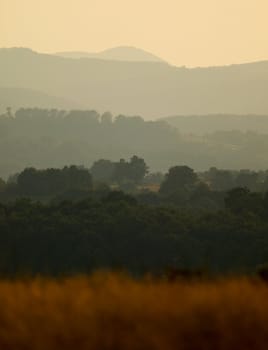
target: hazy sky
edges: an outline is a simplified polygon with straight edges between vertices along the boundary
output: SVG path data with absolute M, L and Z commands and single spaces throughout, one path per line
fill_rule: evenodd
M 0 47 L 8 47 L 17 46 L 30 47 L 38 51 L 46 52 L 82 50 L 87 51 L 97 51 L 116 46 L 127 45 L 139 47 L 151 52 L 176 65 L 198 66 L 217 65 L 268 59 L 268 0 L 0 0 Z

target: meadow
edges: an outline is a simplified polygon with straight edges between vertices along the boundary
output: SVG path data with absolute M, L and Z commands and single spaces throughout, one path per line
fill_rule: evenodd
M 18 280 L 1 280 L 0 285 L 0 349 L 11 350 L 45 350 L 74 349 L 123 350 L 151 349 L 164 350 L 187 349 L 210 350 L 267 349 L 268 335 L 268 285 L 256 279 L 222 279 L 214 281 L 205 280 L 191 281 L 179 280 L 172 283 L 166 280 L 155 280 L 148 278 L 141 280 L 134 280 L 122 275 L 100 273 L 89 277 L 78 277 L 63 279 L 50 279 L 42 278 Z

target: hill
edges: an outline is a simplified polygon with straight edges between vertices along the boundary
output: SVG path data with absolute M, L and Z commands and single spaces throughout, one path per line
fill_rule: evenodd
M 120 46 L 122 47 L 117 47 L 105 50 L 101 52 L 96 53 L 84 52 L 76 52 L 78 51 L 70 52 L 60 52 L 55 54 L 62 57 L 71 58 L 92 58 L 108 60 L 124 61 L 149 62 L 163 62 L 162 59 L 150 53 L 138 48 L 127 46 Z
M 50 95 L 62 96 L 67 99 L 74 100 L 84 108 L 96 109 L 102 111 L 108 110 L 115 114 L 122 113 L 128 115 L 141 115 L 148 119 L 165 115 L 226 113 L 235 114 L 268 114 L 268 61 L 222 67 L 199 68 L 191 69 L 174 67 L 165 63 L 151 62 L 137 62 L 109 61 L 97 59 L 81 59 L 77 60 L 44 54 L 39 54 L 28 49 L 0 49 L 0 72 L 1 80 L 0 87 L 10 87 L 25 88 L 42 91 Z
M 145 121 L 139 117 L 126 117 L 122 115 L 114 118 L 108 113 L 101 115 L 95 111 L 78 110 L 64 112 L 60 110 L 35 109 L 21 109 L 13 113 L 13 118 L 5 114 L 0 117 L 0 177 L 6 178 L 10 175 L 30 166 L 39 168 L 60 167 L 66 165 L 79 164 L 90 166 L 98 159 L 118 160 L 118 157 L 128 159 L 135 154 L 147 161 L 151 171 L 165 171 L 172 165 L 186 164 L 199 171 L 215 166 L 224 169 L 268 169 L 268 140 L 267 133 L 263 133 L 235 131 L 224 131 L 209 133 L 203 136 L 197 135 L 185 135 L 164 121 Z
M 171 126 L 178 128 L 182 133 L 191 134 L 195 134 L 202 135 L 219 131 L 232 131 L 237 130 L 245 132 L 250 131 L 264 133 L 268 133 L 268 115 L 241 115 L 219 114 L 213 114 L 209 115 L 204 115 L 172 116 L 159 119 L 162 121 L 168 122 Z
M 40 91 L 30 89 L 22 88 L 12 88 L 0 87 L 0 113 L 3 113 L 8 106 L 15 110 L 19 108 L 28 107 L 35 108 L 33 107 L 46 108 L 70 109 L 79 107 L 77 106 L 79 105 L 72 101 L 59 97 L 49 95 L 44 93 Z

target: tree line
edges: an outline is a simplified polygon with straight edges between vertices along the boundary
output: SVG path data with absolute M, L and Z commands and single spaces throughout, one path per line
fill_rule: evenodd
M 268 214 L 268 191 L 263 187 L 267 182 L 267 176 L 262 172 L 236 172 L 213 169 L 199 174 L 187 166 L 174 166 L 163 176 L 148 173 L 149 169 L 145 161 L 137 156 L 133 156 L 128 160 L 122 159 L 116 162 L 100 160 L 94 163 L 90 169 L 76 166 L 66 166 L 61 169 L 41 169 L 29 168 L 11 177 L 7 184 L 0 180 L 0 254 L 0 274 L 8 276 L 20 274 L 41 274 L 60 275 L 76 273 L 89 273 L 97 269 L 124 269 L 135 275 L 139 275 L 149 272 L 157 275 L 168 268 L 177 269 L 207 269 L 213 273 L 252 273 L 268 262 Z M 219 190 L 212 187 L 212 174 L 222 185 L 223 178 L 232 176 L 234 183 L 241 185 L 230 190 Z M 257 190 L 252 190 L 245 186 L 246 180 Z M 158 181 L 157 191 L 151 187 Z
M 204 269 L 212 273 L 252 273 L 268 262 L 268 220 L 268 194 L 254 193 L 247 190 L 237 189 L 226 194 L 224 209 L 215 212 L 191 210 L 172 206 L 155 206 L 142 204 L 133 196 L 117 191 L 113 191 L 99 198 L 89 198 L 78 201 L 67 200 L 45 204 L 24 199 L 12 203 L 0 205 L 0 275 L 11 276 L 34 274 L 46 274 L 55 276 L 70 275 L 80 273 L 89 273 L 97 269 L 124 270 L 134 275 L 142 275 L 146 273 L 160 274 L 168 268 L 179 269 Z
M 129 159 L 135 153 L 146 160 L 153 171 L 164 171 L 172 164 L 187 164 L 194 169 L 203 170 L 211 166 L 219 168 L 232 169 L 263 169 L 268 168 L 268 159 L 266 150 L 268 146 L 268 139 L 266 134 L 236 130 L 232 131 L 226 131 L 208 132 L 203 135 L 186 134 L 182 131 L 162 120 L 146 121 L 138 116 L 129 117 L 122 115 L 114 116 L 108 112 L 101 114 L 95 111 L 85 110 L 76 110 L 68 111 L 52 109 L 25 108 L 14 111 L 10 109 L 0 116 L 0 177 L 6 178 L 9 174 L 18 172 L 30 165 L 39 168 L 59 168 L 66 165 L 83 164 L 89 168 L 96 159 L 109 159 L 116 162 L 120 158 Z
M 90 169 L 83 166 L 66 166 L 60 169 L 54 168 L 43 169 L 27 168 L 20 173 L 10 176 L 7 182 L 0 179 L 0 200 L 7 202 L 22 197 L 28 197 L 36 200 L 49 201 L 56 198 L 61 199 L 79 200 L 88 197 L 102 196 L 114 190 L 121 190 L 135 196 L 140 203 L 151 205 L 173 205 L 188 208 L 202 208 L 212 210 L 223 209 L 225 194 L 232 189 L 239 188 L 247 189 L 257 193 L 265 193 L 268 189 L 268 172 L 244 170 L 238 171 L 224 170 L 213 168 L 203 172 L 197 172 L 188 166 L 180 165 L 171 167 L 166 174 L 149 172 L 149 167 L 143 158 L 134 155 L 128 160 L 122 158 L 116 161 L 101 159 L 94 162 Z

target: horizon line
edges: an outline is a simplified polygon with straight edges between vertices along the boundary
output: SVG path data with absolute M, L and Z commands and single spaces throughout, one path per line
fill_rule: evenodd
M 118 48 L 130 48 L 142 51 L 156 57 L 160 61 L 151 61 L 147 60 L 144 61 L 110 59 L 104 59 L 96 57 L 81 57 L 80 59 L 95 59 L 99 60 L 123 62 L 134 63 L 150 63 L 167 64 L 173 67 L 189 69 L 194 69 L 217 68 L 221 68 L 242 65 L 261 63 L 268 62 L 268 58 L 258 59 L 251 61 L 242 61 L 237 63 L 232 63 L 209 65 L 197 65 L 193 66 L 184 64 L 180 65 L 174 64 L 164 59 L 149 51 L 134 46 L 128 45 L 119 45 L 121 46 L 110 47 L 106 49 L 98 51 L 75 50 L 53 51 L 40 51 L 36 49 L 30 47 L 24 46 L 18 46 L 0 47 L 0 50 L 5 49 L 9 50 L 14 49 L 23 49 L 31 51 L 38 54 L 50 55 L 51 56 L 61 57 L 60 55 L 58 54 L 69 53 L 80 53 L 95 54 L 99 54 L 104 52 L 110 50 Z M 66 57 L 62 57 L 66 59 L 79 59 L 79 58 Z

